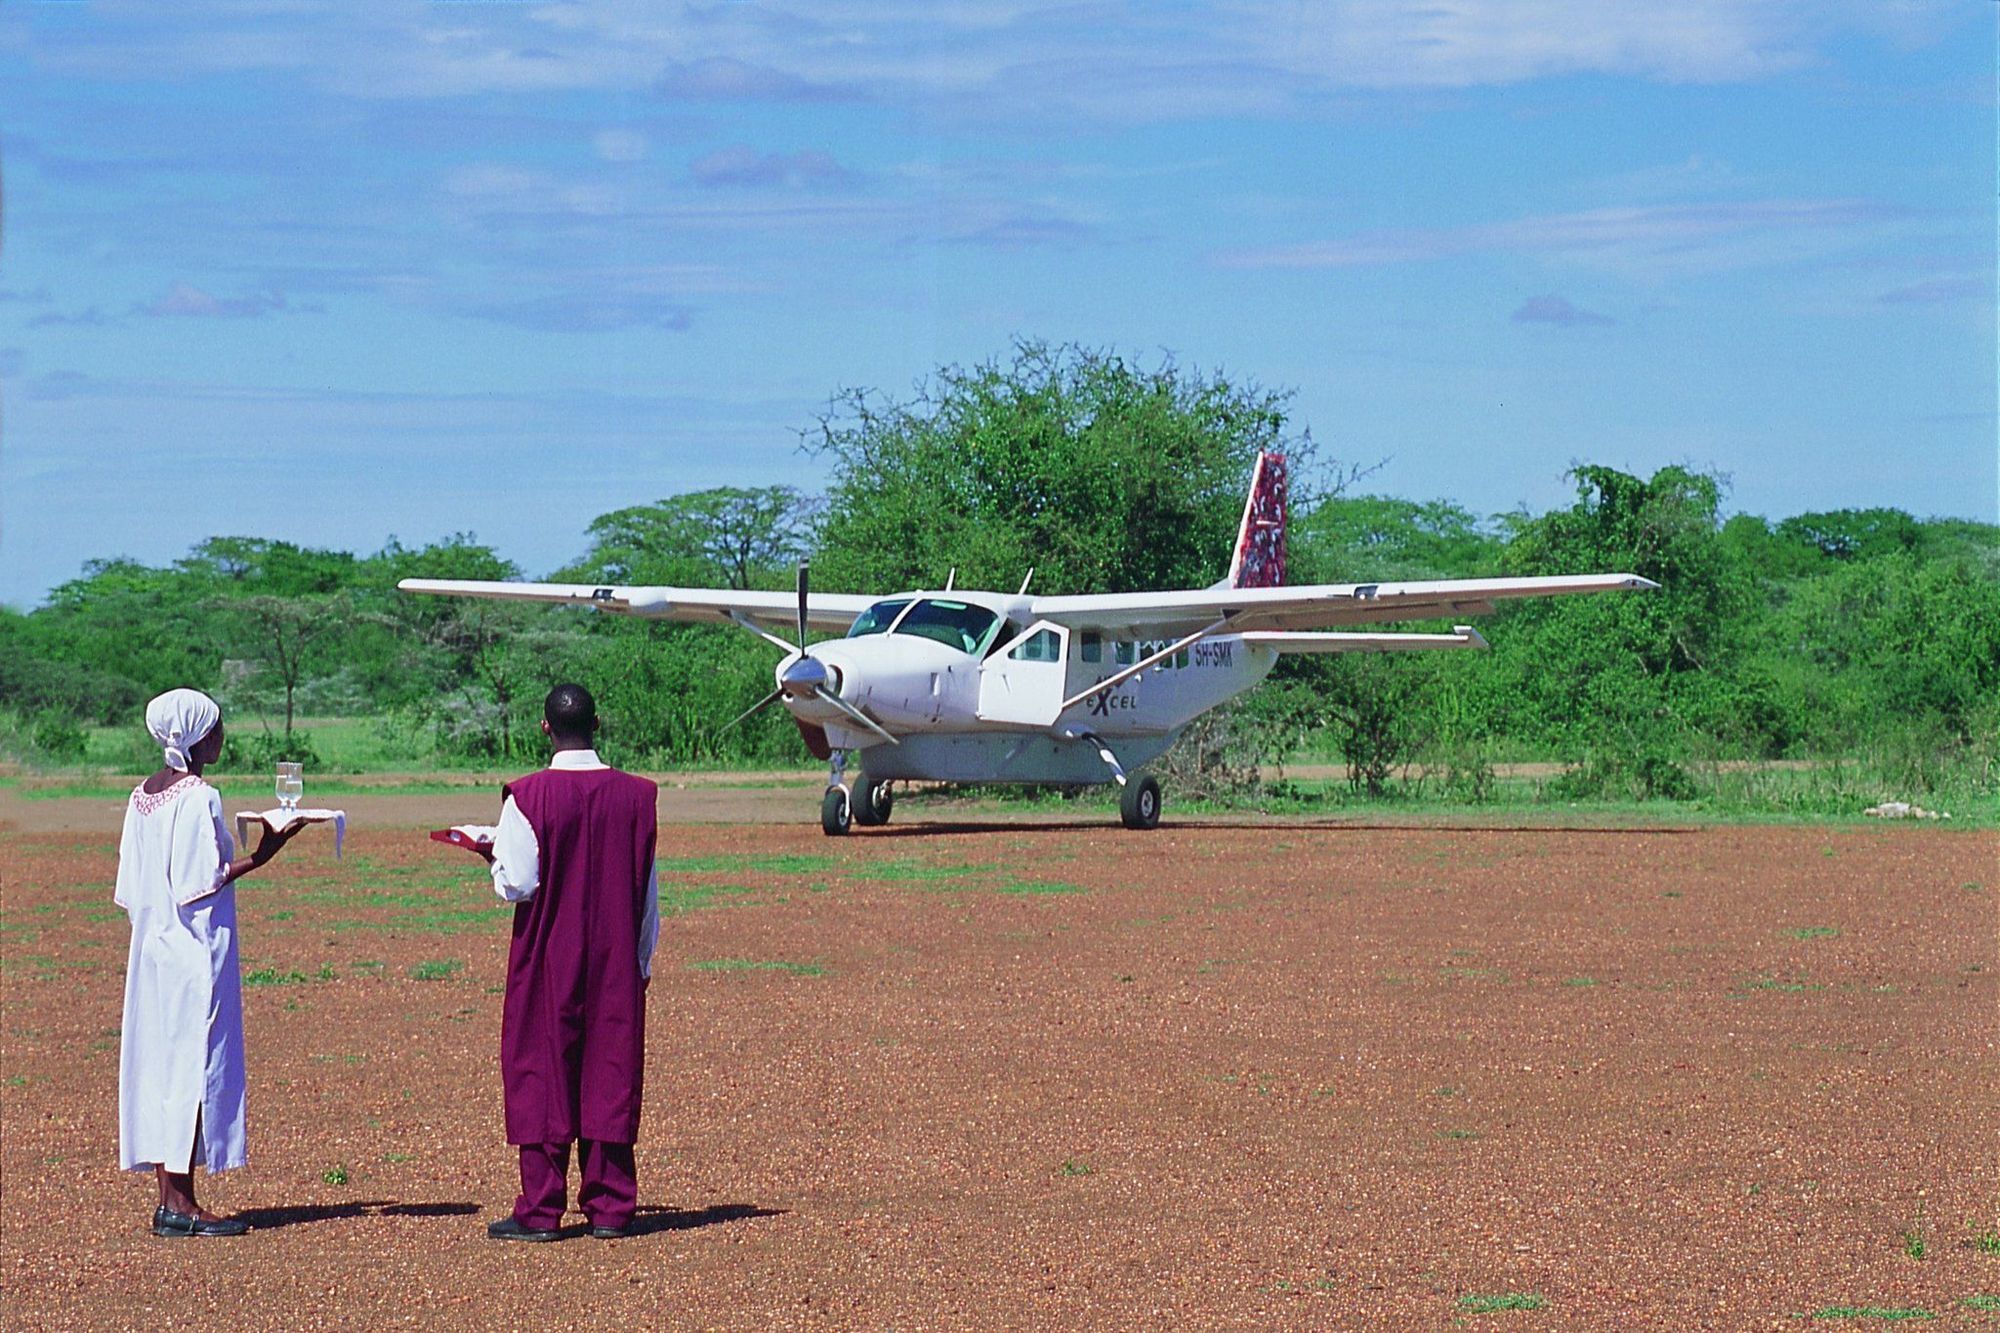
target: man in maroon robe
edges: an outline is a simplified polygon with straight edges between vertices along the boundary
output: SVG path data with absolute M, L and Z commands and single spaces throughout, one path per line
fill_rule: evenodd
M 597 720 L 593 698 L 581 685 L 564 684 L 548 694 L 542 728 L 555 747 L 550 766 L 504 788 L 502 816 L 489 854 L 497 893 L 516 904 L 503 1013 L 501 1057 L 507 1142 L 518 1145 L 522 1187 L 511 1216 L 488 1226 L 494 1239 L 554 1241 L 567 1206 L 567 1171 L 572 1143 L 579 1145 L 581 1184 L 577 1202 L 597 1238 L 628 1235 L 637 1201 L 634 1153 L 642 1100 L 645 991 L 658 930 L 655 783 L 604 766 L 593 749 Z

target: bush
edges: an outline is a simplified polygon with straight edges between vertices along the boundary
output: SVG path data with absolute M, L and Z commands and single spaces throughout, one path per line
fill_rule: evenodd
M 47 758 L 56 762 L 73 763 L 81 762 L 86 756 L 88 737 L 85 729 L 72 717 L 63 713 L 51 711 L 40 714 L 34 722 L 30 735 L 33 746 Z
M 222 756 L 216 766 L 220 770 L 241 773 L 269 772 L 277 762 L 299 762 L 308 773 L 323 768 L 323 761 L 314 747 L 309 733 L 295 730 L 288 741 L 281 731 L 229 731 Z

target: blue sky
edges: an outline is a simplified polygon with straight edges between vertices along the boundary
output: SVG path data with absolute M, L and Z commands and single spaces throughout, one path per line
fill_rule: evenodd
M 207 535 L 241 532 L 364 551 L 470 529 L 536 574 L 579 554 L 594 514 L 703 485 L 821 482 L 797 438 L 838 387 L 905 393 L 933 368 L 1003 355 L 1019 336 L 1086 343 L 1295 389 L 1294 418 L 1335 458 L 1381 466 L 1368 488 L 1491 511 L 1562 503 L 1570 463 L 1693 464 L 1729 475 L 1731 508 L 1767 514 L 1884 503 L 1927 514 L 1996 518 L 1994 16 L 1991 0 L 1689 0 L 1661 7 L 1568 0 L 1326 0 L 1309 4 L 757 3 L 124 3 L 7 2 L 0 24 L 0 601 L 27 607 L 94 556 L 170 560 Z

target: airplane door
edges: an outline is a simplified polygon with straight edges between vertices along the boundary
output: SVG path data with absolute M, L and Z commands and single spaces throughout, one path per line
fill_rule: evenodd
M 1040 620 L 986 659 L 981 668 L 977 713 L 981 721 L 1045 727 L 1055 723 L 1065 692 L 1069 631 L 1064 627 Z

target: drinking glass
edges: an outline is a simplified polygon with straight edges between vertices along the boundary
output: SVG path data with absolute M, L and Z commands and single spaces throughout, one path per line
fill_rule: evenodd
M 278 762 L 276 766 L 276 776 L 275 783 L 277 800 L 281 809 L 289 813 L 297 809 L 303 791 L 302 764 L 295 762 Z

